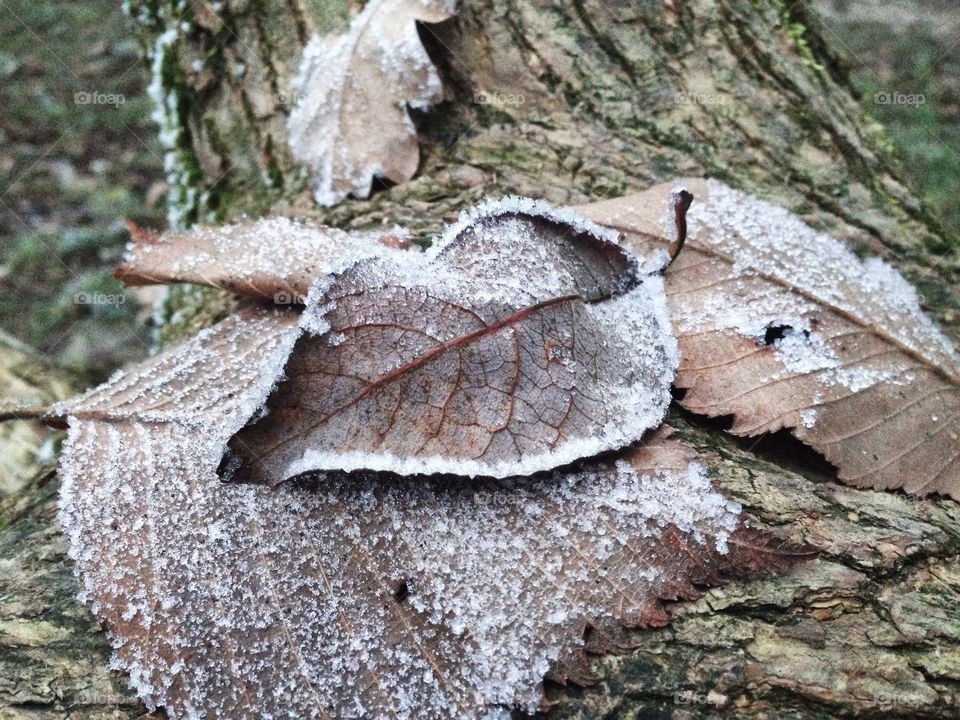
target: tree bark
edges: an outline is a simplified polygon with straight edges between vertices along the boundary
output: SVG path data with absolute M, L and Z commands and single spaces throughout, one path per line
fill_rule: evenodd
M 788 207 L 862 252 L 883 255 L 919 287 L 929 312 L 957 340 L 959 253 L 899 177 L 882 130 L 863 115 L 848 85 L 842 62 L 825 44 L 807 3 L 695 0 L 608 2 L 601 0 L 463 0 L 458 18 L 420 32 L 445 81 L 445 101 L 416 118 L 421 141 L 421 169 L 413 181 L 326 209 L 313 207 L 304 174 L 286 148 L 285 119 L 292 105 L 291 81 L 308 35 L 345 28 L 353 4 L 345 0 L 226 0 L 216 14 L 205 0 L 142 0 L 129 4 L 155 71 L 154 95 L 162 101 L 173 220 L 184 224 L 272 212 L 309 215 L 345 228 L 399 223 L 428 238 L 462 208 L 487 195 L 519 193 L 567 204 L 621 195 L 676 176 L 709 175 Z M 703 452 L 716 483 L 761 525 L 823 549 L 819 558 L 787 573 L 709 590 L 700 601 L 675 606 L 669 628 L 635 633 L 635 651 L 595 660 L 599 683 L 588 688 L 550 686 L 551 717 L 956 717 L 960 691 L 960 506 L 952 501 L 850 489 L 836 483 L 830 467 L 780 434 L 757 443 L 736 441 L 705 422 L 673 410 L 668 421 Z M 129 717 L 145 713 L 116 674 L 107 673 L 108 644 L 74 594 L 76 589 L 54 517 L 57 480 L 48 472 L 0 506 L 4 570 L 0 590 L 0 717 Z M 171 295 L 165 338 L 177 337 L 223 313 L 230 301 L 214 291 L 183 290 Z

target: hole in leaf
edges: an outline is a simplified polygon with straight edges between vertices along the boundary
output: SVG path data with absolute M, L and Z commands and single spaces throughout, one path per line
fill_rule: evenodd
M 766 328 L 763 340 L 764 345 L 769 346 L 773 345 L 776 341 L 784 339 L 790 333 L 794 331 L 793 326 L 786 324 L 779 325 L 773 324 Z M 800 332 L 807 338 L 811 335 L 809 330 L 805 329 Z
M 393 597 L 395 601 L 399 603 L 404 601 L 410 594 L 411 590 L 411 585 L 407 578 L 403 576 L 400 580 L 391 582 L 393 589 Z

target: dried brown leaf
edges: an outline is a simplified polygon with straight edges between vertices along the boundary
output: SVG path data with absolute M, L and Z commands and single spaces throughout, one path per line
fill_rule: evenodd
M 377 231 L 345 231 L 306 221 L 295 221 L 281 216 L 218 226 L 198 226 L 186 232 L 157 233 L 143 230 L 132 224 L 128 225 L 133 240 L 122 263 L 115 272 L 115 277 L 129 286 L 186 282 L 215 287 L 239 294 L 271 300 L 279 304 L 302 304 L 310 286 L 316 279 L 364 258 L 391 253 L 391 248 L 406 248 L 410 245 L 408 233 L 400 228 Z
M 479 481 L 339 475 L 273 489 L 252 485 L 221 485 L 214 472 L 224 444 L 260 399 L 291 336 L 290 314 L 259 309 L 234 317 L 75 402 L 63 456 L 60 516 L 85 598 L 110 632 L 115 667 L 129 672 L 132 684 L 149 705 L 162 705 L 172 717 L 480 717 L 493 707 L 537 708 L 545 672 L 560 680 L 586 678 L 583 651 L 607 652 L 627 644 L 617 628 L 664 624 L 664 601 L 697 597 L 697 587 L 752 570 L 786 566 L 801 556 L 742 526 L 738 507 L 714 491 L 690 450 L 657 433 L 645 447 L 625 453 L 614 465 L 602 464 L 532 480 Z M 584 644 L 586 627 L 596 629 Z
M 383 470 L 404 474 L 439 473 L 501 477 L 539 472 L 633 442 L 662 421 L 677 360 L 659 275 L 640 277 L 633 256 L 615 243 L 617 235 L 535 201 L 513 198 L 468 212 L 427 254 L 370 260 L 351 267 L 313 297 L 301 324 L 304 328 L 262 417 L 231 440 L 223 475 L 272 484 L 312 470 Z
M 922 312 L 915 290 L 893 269 L 878 259 L 862 261 L 836 240 L 812 229 L 786 210 L 713 181 L 691 180 L 682 183 L 696 198 L 687 217 L 689 232 L 687 246 L 665 276 L 674 330 L 682 352 L 676 385 L 687 390 L 681 402 L 689 410 L 711 416 L 733 414 L 732 433 L 749 436 L 786 428 L 836 466 L 841 479 L 857 487 L 902 488 L 913 494 L 944 493 L 960 500 L 960 360 L 951 343 Z M 671 186 L 661 185 L 639 194 L 579 208 L 587 217 L 620 230 L 642 248 L 669 242 L 673 221 L 666 213 Z
M 352 193 L 357 197 L 368 197 L 374 177 L 385 178 L 395 183 L 405 182 L 415 175 L 419 162 L 418 138 L 408 108 L 423 110 L 442 96 L 441 80 L 418 35 L 417 22 L 437 23 L 452 17 L 456 9 L 454 0 L 369 0 L 343 35 L 314 36 L 305 48 L 294 84 L 299 99 L 288 120 L 289 143 L 295 158 L 311 168 L 316 202 L 330 206 Z

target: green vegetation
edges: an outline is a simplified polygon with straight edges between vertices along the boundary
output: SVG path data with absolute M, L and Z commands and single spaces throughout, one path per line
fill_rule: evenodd
M 894 150 L 901 158 L 905 175 L 943 224 L 951 241 L 960 243 L 960 114 L 960 5 L 949 0 L 935 0 L 921 3 L 914 0 L 894 0 L 887 2 L 876 0 L 818 0 L 815 7 L 823 14 L 830 42 L 849 64 L 852 83 L 860 94 L 864 109 L 882 125 Z
M 131 24 L 114 3 L 4 0 L 0 21 L 0 267 L 0 327 L 91 381 L 101 379 L 127 358 L 144 354 L 148 337 L 138 307 L 110 275 L 128 237 L 121 222 L 125 217 L 152 226 L 162 226 L 162 160 L 144 89 L 150 73 L 131 34 Z

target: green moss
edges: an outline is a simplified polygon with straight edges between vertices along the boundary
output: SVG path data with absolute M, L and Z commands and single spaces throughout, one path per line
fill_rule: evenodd
M 806 37 L 807 29 L 804 23 L 794 17 L 798 3 L 785 0 L 773 0 L 772 4 L 779 14 L 780 24 L 781 29 L 793 42 L 794 47 L 797 53 L 806 65 L 817 72 L 824 71 L 824 66 L 816 57 Z
M 225 317 L 236 308 L 239 302 L 236 296 L 221 290 L 195 285 L 171 285 L 158 314 L 160 322 L 157 340 L 161 347 L 167 346 L 192 335 Z
M 175 196 L 171 197 L 170 202 L 182 208 L 182 225 L 186 227 L 198 221 L 198 210 L 196 189 L 202 186 L 203 175 L 198 161 L 193 151 L 188 122 L 190 115 L 190 95 L 174 45 L 163 57 L 161 69 L 161 83 L 164 91 L 173 95 L 175 99 L 179 131 L 176 135 L 176 144 L 171 151 L 175 157 L 180 176 L 174 189 Z

